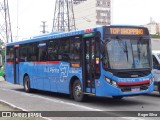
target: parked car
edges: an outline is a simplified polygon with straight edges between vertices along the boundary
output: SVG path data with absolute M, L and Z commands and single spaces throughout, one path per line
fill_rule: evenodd
M 153 59 L 153 66 L 154 80 L 154 87 L 155 91 L 159 91 L 160 94 L 160 50 L 158 51 L 152 51 Z

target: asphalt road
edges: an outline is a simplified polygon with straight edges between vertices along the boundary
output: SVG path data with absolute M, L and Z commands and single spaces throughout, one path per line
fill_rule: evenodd
M 23 89 L 23 86 L 15 85 L 9 83 L 0 78 L 0 101 L 8 104 L 22 110 L 23 111 L 46 111 L 43 113 L 49 115 L 44 117 L 49 117 L 49 119 L 66 119 L 68 120 L 73 119 L 71 120 L 80 119 L 91 119 L 91 117 L 96 120 L 99 119 L 106 119 L 107 115 L 108 117 L 107 118 L 116 119 L 148 119 L 158 120 L 160 118 L 156 117 L 155 117 L 158 111 L 158 115 L 160 115 L 160 96 L 157 91 L 150 94 L 137 96 L 127 97 L 126 97 L 121 100 L 114 100 L 110 97 L 102 98 L 93 97 L 89 97 L 86 102 L 77 102 L 71 99 L 70 99 L 68 95 L 49 92 L 39 91 L 35 91 L 32 93 L 25 93 Z M 153 117 L 138 117 L 138 114 L 142 116 L 146 116 L 149 115 Z M 62 115 L 63 118 L 61 118 L 55 115 Z M 75 116 L 73 117 L 66 117 L 67 115 L 70 116 Z M 130 111 L 139 111 L 137 112 L 128 112 Z M 54 111 L 59 111 L 57 112 L 52 112 Z M 80 111 L 78 112 L 73 112 L 75 111 Z M 148 111 L 146 112 L 144 114 L 144 111 Z M 109 112 L 112 111 L 114 112 Z

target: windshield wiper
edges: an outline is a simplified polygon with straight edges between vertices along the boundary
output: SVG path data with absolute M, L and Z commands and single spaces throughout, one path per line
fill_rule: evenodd
M 124 53 L 126 53 L 127 60 L 128 62 L 128 52 L 126 40 L 125 43 L 125 45 L 122 41 L 122 39 L 120 39 L 117 35 L 118 42 L 121 47 L 122 48 Z M 120 45 L 122 44 L 123 46 Z M 120 42 L 121 41 L 121 44 Z
M 128 62 L 128 51 L 126 41 L 125 42 L 125 51 L 123 52 L 126 52 L 127 60 Z
M 138 58 L 140 62 L 141 57 L 140 53 L 141 55 L 141 49 L 140 48 L 142 37 L 141 37 L 137 43 L 138 54 Z

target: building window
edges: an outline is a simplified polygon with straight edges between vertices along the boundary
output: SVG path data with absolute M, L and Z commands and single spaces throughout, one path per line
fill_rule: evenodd
M 99 1 L 97 1 L 97 6 L 100 6 L 101 2 Z
M 107 2 L 107 6 L 110 7 L 110 2 Z

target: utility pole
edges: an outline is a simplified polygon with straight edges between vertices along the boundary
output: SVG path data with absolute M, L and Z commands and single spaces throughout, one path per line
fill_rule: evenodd
M 0 38 L 4 40 L 5 43 L 12 42 L 12 32 L 11 27 L 10 16 L 9 9 L 8 0 L 0 0 L 0 16 L 1 14 L 0 19 Z
M 46 28 L 46 21 L 42 21 L 42 26 L 41 24 L 42 30 L 41 32 L 44 34 L 47 33 Z
M 56 0 L 55 6 L 54 17 L 53 22 L 53 26 L 52 31 L 61 31 L 59 32 L 71 31 L 76 30 L 75 21 L 73 9 L 73 0 Z

